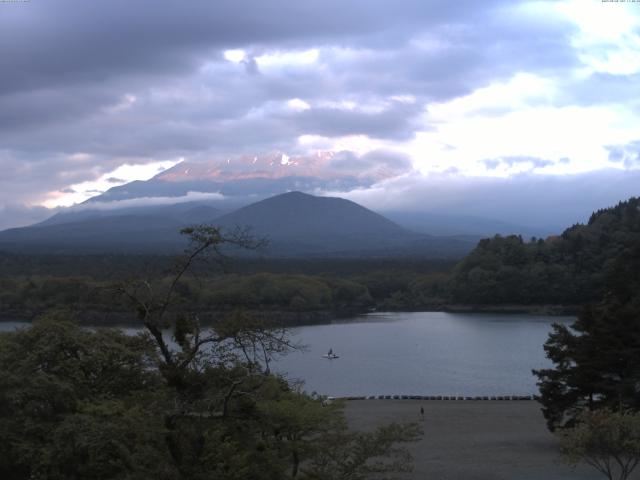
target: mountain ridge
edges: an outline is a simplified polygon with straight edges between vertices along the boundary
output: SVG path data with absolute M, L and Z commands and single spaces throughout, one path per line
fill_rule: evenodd
M 133 252 L 167 253 L 177 251 L 185 246 L 185 241 L 178 233 L 181 228 L 194 224 L 210 223 L 225 229 L 248 226 L 255 235 L 268 237 L 271 241 L 266 254 L 282 257 L 291 256 L 370 256 L 417 255 L 425 257 L 460 257 L 474 246 L 472 242 L 459 238 L 441 238 L 412 232 L 396 224 L 385 217 L 351 201 L 336 197 L 319 197 L 296 191 L 270 197 L 214 218 L 209 213 L 219 212 L 206 205 L 173 208 L 186 208 L 181 214 L 167 215 L 163 208 L 151 213 L 144 210 L 83 218 L 65 223 L 59 220 L 46 222 L 33 226 L 0 232 L 0 249 L 12 251 L 42 251 L 58 253 L 79 252 Z M 196 214 L 190 218 L 184 213 L 190 211 Z M 206 218 L 198 217 L 197 213 L 202 213 Z

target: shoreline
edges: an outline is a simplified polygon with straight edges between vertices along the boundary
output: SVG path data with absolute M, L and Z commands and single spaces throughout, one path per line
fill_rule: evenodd
M 327 396 L 327 400 L 338 401 L 364 401 L 368 400 L 372 401 L 381 400 L 411 400 L 434 401 L 459 402 L 497 401 L 531 401 L 535 400 L 535 394 L 530 395 L 479 395 L 472 396 L 450 395 L 372 395 L 364 396 L 360 395 L 356 396 Z
M 553 317 L 558 316 L 574 316 L 579 313 L 581 306 L 573 305 L 480 305 L 450 304 L 431 308 L 398 310 L 344 310 L 340 311 L 324 310 L 305 311 L 267 310 L 244 310 L 248 315 L 253 315 L 266 321 L 272 321 L 277 318 L 281 326 L 292 327 L 335 323 L 350 317 L 363 316 L 373 313 L 411 313 L 422 312 L 429 313 L 434 312 L 480 314 L 527 314 Z M 137 324 L 134 313 L 126 311 L 105 311 L 86 309 L 81 314 L 72 311 L 68 313 L 80 316 L 79 321 L 83 325 L 102 326 L 131 326 Z M 7 322 L 31 322 L 40 316 L 46 314 L 46 311 L 33 311 L 12 310 L 0 312 L 0 323 Z M 214 322 L 216 318 L 230 314 L 233 310 L 210 311 L 202 313 L 203 325 L 208 325 Z
M 569 315 L 574 316 L 578 314 L 582 309 L 582 305 L 567 305 L 545 304 L 528 305 L 514 304 L 495 305 L 459 304 L 444 305 L 441 311 L 451 313 L 492 313 L 531 314 L 549 316 L 565 316 Z

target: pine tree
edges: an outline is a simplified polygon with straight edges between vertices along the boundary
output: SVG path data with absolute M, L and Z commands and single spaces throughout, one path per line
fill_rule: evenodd
M 640 245 L 635 245 L 622 253 L 614 262 L 607 279 L 608 292 L 602 302 L 584 309 L 580 316 L 570 327 L 556 324 L 544 347 L 548 357 L 555 364 L 554 368 L 533 371 L 539 378 L 540 400 L 547 423 L 551 431 L 559 427 L 572 426 L 580 412 L 585 409 L 593 410 L 606 407 L 615 411 L 631 410 L 640 412 Z

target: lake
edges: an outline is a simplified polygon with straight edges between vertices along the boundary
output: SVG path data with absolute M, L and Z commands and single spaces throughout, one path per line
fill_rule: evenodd
M 504 314 L 460 314 L 437 312 L 379 313 L 362 316 L 340 323 L 300 327 L 294 330 L 294 338 L 307 345 L 307 351 L 292 353 L 275 364 L 274 369 L 287 374 L 288 378 L 305 380 L 306 390 L 334 396 L 357 395 L 455 395 L 470 396 L 493 395 L 528 395 L 537 393 L 536 380 L 530 370 L 549 366 L 543 348 L 553 322 L 570 323 L 574 318 Z M 333 360 L 322 358 L 330 348 L 341 358 Z
M 530 370 L 550 366 L 542 347 L 554 322 L 569 323 L 573 317 L 553 317 L 529 315 L 426 312 L 400 313 L 373 313 L 330 324 L 299 327 L 292 331 L 294 340 L 307 346 L 305 351 L 292 353 L 273 364 L 273 370 L 283 373 L 290 379 L 304 379 L 306 391 L 335 396 L 362 395 L 451 395 L 471 396 L 494 395 L 529 395 L 537 393 L 536 380 Z M 0 322 L 0 331 L 27 325 L 21 322 Z M 341 358 L 333 360 L 322 358 L 330 348 Z

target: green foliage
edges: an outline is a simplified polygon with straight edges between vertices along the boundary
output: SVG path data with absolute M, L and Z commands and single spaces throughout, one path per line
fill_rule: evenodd
M 398 472 L 406 472 L 411 471 L 411 458 L 406 449 L 393 446 L 400 441 L 404 442 L 417 440 L 422 433 L 417 425 L 399 425 L 393 424 L 379 428 L 373 432 L 349 432 L 343 429 L 324 436 L 321 440 L 321 448 L 317 456 L 313 458 L 303 478 L 311 480 L 365 480 L 371 478 L 390 478 L 382 475 Z
M 173 478 L 164 443 L 164 428 L 158 421 L 164 399 L 159 376 L 153 370 L 155 353 L 152 345 L 144 336 L 129 337 L 116 330 L 86 331 L 69 322 L 46 319 L 37 322 L 29 329 L 0 335 L 0 477 L 16 479 L 24 478 L 51 479 L 82 478 L 107 479 Z
M 0 334 L 0 478 L 23 479 L 210 479 L 232 480 L 302 478 L 363 478 L 347 472 L 344 462 L 328 465 L 322 460 L 335 439 L 342 441 L 342 456 L 355 459 L 354 472 L 400 471 L 400 464 L 394 458 L 409 462 L 405 451 L 397 444 L 414 439 L 417 431 L 411 427 L 391 426 L 375 434 L 359 434 L 348 432 L 340 403 L 328 405 L 320 398 L 310 397 L 289 386 L 287 382 L 259 368 L 254 358 L 242 362 L 240 352 L 254 340 L 269 341 L 268 332 L 261 332 L 259 324 L 249 318 L 235 316 L 217 331 L 214 348 L 171 371 L 156 353 L 155 343 L 148 335 L 127 336 L 114 329 L 87 330 L 69 322 L 53 319 L 38 321 L 29 329 Z M 193 346 L 193 337 L 184 331 L 185 347 L 191 338 L 191 346 L 174 351 L 176 361 L 184 359 Z M 389 455 L 391 463 L 379 461 Z M 277 347 L 267 345 L 267 353 Z
M 207 313 L 233 310 L 238 307 L 269 312 L 293 312 L 301 315 L 287 317 L 298 321 L 313 319 L 312 312 L 335 312 L 340 313 L 365 312 L 371 309 L 412 310 L 438 307 L 446 302 L 446 276 L 453 263 L 420 259 L 270 259 L 254 260 L 234 258 L 231 267 L 234 274 L 221 275 L 218 262 L 195 262 L 177 287 L 171 307 L 176 317 L 185 309 Z M 133 278 L 145 277 L 154 290 L 166 288 L 173 278 L 165 266 L 171 261 L 179 263 L 179 259 L 166 256 L 118 255 L 9 255 L 0 252 L 0 317 L 9 319 L 34 318 L 54 308 L 76 313 L 80 321 L 89 324 L 121 324 L 133 320 L 130 310 L 120 295 L 114 294 L 112 283 L 129 281 Z
M 611 270 L 613 262 L 627 249 L 640 243 L 640 199 L 632 198 L 614 207 L 598 211 L 592 215 L 587 225 L 576 225 L 568 229 L 559 237 L 549 237 L 546 241 L 533 239 L 528 243 L 518 236 L 497 237 L 482 240 L 475 249 L 455 267 L 450 284 L 451 299 L 458 303 L 487 304 L 551 304 L 580 305 L 601 297 L 604 292 L 606 277 Z
M 534 372 L 539 377 L 540 399 L 550 429 L 573 424 L 583 409 L 607 408 L 619 411 L 627 410 L 640 411 L 640 300 L 640 243 L 622 252 L 612 264 L 607 281 L 607 292 L 602 302 L 586 308 L 571 327 L 556 325 L 545 346 L 546 355 L 555 363 L 555 367 Z
M 640 462 L 640 413 L 614 412 L 607 410 L 599 411 L 587 411 L 581 414 L 575 427 L 563 431 L 559 434 L 562 454 L 567 462 L 574 465 L 584 461 L 599 471 L 610 480 L 627 480 Z

